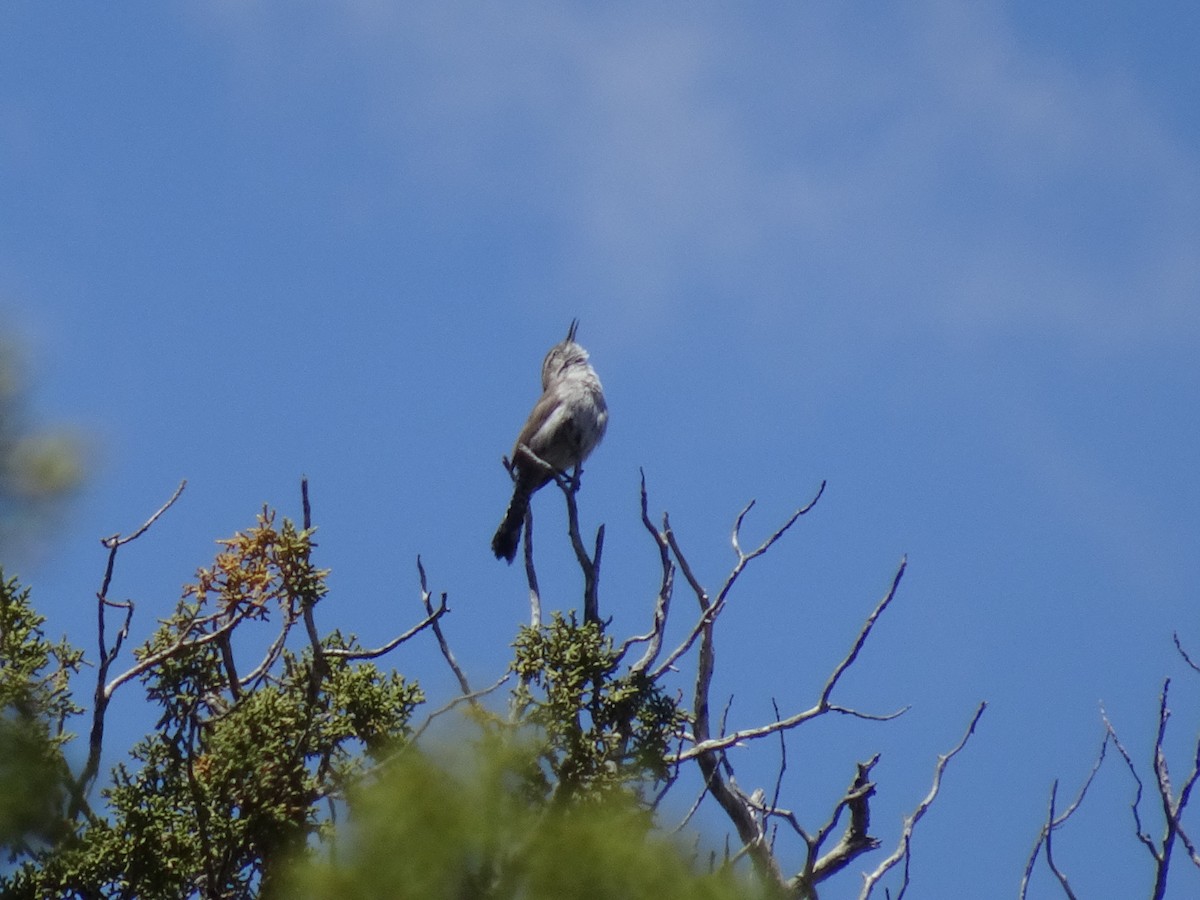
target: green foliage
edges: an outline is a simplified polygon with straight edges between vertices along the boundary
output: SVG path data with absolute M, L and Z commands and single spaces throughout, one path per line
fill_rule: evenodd
M 521 680 L 514 699 L 523 720 L 541 729 L 546 739 L 540 758 L 553 777 L 547 787 L 561 794 L 593 793 L 645 779 L 656 781 L 665 777 L 669 744 L 684 722 L 677 702 L 642 672 L 620 671 L 620 655 L 598 622 L 577 623 L 573 612 L 568 619 L 556 611 L 549 626 L 523 628 L 515 643 L 516 652 L 515 669 Z
M 727 873 L 699 873 L 683 849 L 654 830 L 652 819 L 628 793 L 613 789 L 584 803 L 548 804 L 532 799 L 524 788 L 527 771 L 537 765 L 536 751 L 487 740 L 464 755 L 448 749 L 437 754 L 439 762 L 415 750 L 407 750 L 376 779 L 363 784 L 351 794 L 350 819 L 333 856 L 320 860 L 306 859 L 291 871 L 272 896 L 312 900 L 353 897 L 365 900 L 518 900 L 719 900 L 762 896 L 753 886 Z
M 70 836 L 33 855 L 0 891 L 7 897 L 254 897 L 273 879 L 278 861 L 328 832 L 321 801 L 344 789 L 374 757 L 392 748 L 406 736 L 412 710 L 424 699 L 416 686 L 363 660 L 355 640 L 336 632 L 296 653 L 285 641 L 293 625 L 306 621 L 324 594 L 326 572 L 311 565 L 312 535 L 287 521 L 277 530 L 273 515 L 264 510 L 255 527 L 224 541 L 212 568 L 201 569 L 174 612 L 136 653 L 148 698 L 162 709 L 157 727 L 130 752 L 135 765 L 117 765 L 111 786 L 101 792 L 107 804 L 106 816 L 87 815 Z M 233 643 L 254 623 L 268 623 L 274 616 L 281 624 L 256 668 L 239 677 Z
M 29 603 L 29 592 L 0 570 L 0 848 L 22 849 L 28 837 L 49 837 L 61 816 L 68 771 L 61 750 L 71 736 L 62 729 L 67 718 L 80 711 L 70 698 L 68 678 L 78 669 L 83 655 L 64 642 L 48 642 L 42 629 L 45 620 L 34 612 Z

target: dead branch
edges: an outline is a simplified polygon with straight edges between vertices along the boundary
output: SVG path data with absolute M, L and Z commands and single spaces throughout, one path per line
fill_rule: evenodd
M 835 806 L 826 824 L 813 837 L 800 827 L 793 816 L 790 822 L 806 843 L 806 859 L 804 869 L 788 881 L 790 891 L 801 898 L 815 898 L 817 885 L 848 866 L 858 856 L 878 848 L 880 841 L 870 835 L 870 820 L 869 799 L 875 794 L 875 785 L 870 779 L 871 772 L 880 759 L 876 753 L 869 761 L 857 764 L 855 777 L 844 795 Z M 850 819 L 839 843 L 822 855 L 821 850 L 837 826 L 842 814 L 847 809 L 850 814 Z
M 770 811 L 777 810 L 781 793 L 784 776 L 787 768 L 787 751 L 786 736 L 784 732 L 780 730 L 779 734 L 780 748 L 780 763 L 770 805 Z M 772 697 L 771 704 L 777 720 L 782 718 L 776 698 Z M 774 849 L 776 832 L 773 829 L 771 841 L 772 852 Z
M 93 706 L 88 755 L 81 773 L 72 790 L 72 801 L 68 816 L 73 819 L 86 805 L 86 798 L 99 772 L 107 708 L 111 697 L 111 691 L 106 683 L 112 665 L 118 656 L 128 634 L 134 610 L 133 601 L 111 601 L 108 596 L 115 568 L 115 561 L 120 548 L 144 535 L 179 498 L 187 485 L 184 478 L 165 503 L 161 506 L 137 529 L 127 536 L 116 534 L 101 539 L 101 544 L 109 551 L 101 586 L 97 594 L 97 624 L 98 658 L 96 683 L 93 695 Z M 110 608 L 124 609 L 123 621 L 111 646 L 106 638 L 106 611 Z
M 446 608 L 446 592 L 442 593 L 439 609 L 436 615 L 431 602 L 431 595 L 428 589 L 425 571 L 419 555 L 417 561 L 422 602 L 429 616 L 429 620 L 440 650 L 458 681 L 464 695 L 470 695 L 472 691 L 468 680 L 453 654 L 442 630 L 439 621 L 442 613 Z
M 893 600 L 906 567 L 906 557 L 901 563 L 887 592 L 868 617 L 850 650 L 837 665 L 823 687 L 816 703 L 810 708 L 785 719 L 781 719 L 766 725 L 734 732 L 719 738 L 698 742 L 679 756 L 681 760 L 697 756 L 708 751 L 725 749 L 739 743 L 764 737 L 786 729 L 790 729 L 830 712 L 876 721 L 886 721 L 897 717 L 906 711 L 907 707 L 890 713 L 877 715 L 862 712 L 831 703 L 829 699 L 838 682 L 856 659 L 879 618 Z
M 1194 661 L 1183 647 L 1177 632 L 1176 631 L 1173 635 L 1174 645 L 1186 664 L 1195 672 L 1200 673 L 1200 665 Z
M 240 684 L 241 688 L 249 688 L 261 680 L 280 657 L 291 629 L 295 623 L 295 619 L 290 610 L 284 610 L 282 617 L 282 624 L 278 635 L 268 648 L 259 664 L 254 669 L 241 679 Z
M 482 689 L 454 697 L 442 706 L 430 713 L 425 720 L 413 733 L 402 748 L 390 759 L 406 751 L 407 748 L 416 746 L 419 739 L 435 720 L 465 702 L 476 706 L 480 699 L 494 692 L 506 683 L 512 675 L 511 669 L 490 685 Z M 379 766 L 387 764 L 385 759 Z
M 980 703 L 963 736 L 957 745 L 947 753 L 939 756 L 934 772 L 933 782 L 930 791 L 910 816 L 905 818 L 900 841 L 897 849 L 872 872 L 864 877 L 864 883 L 859 900 L 867 900 L 878 881 L 902 859 L 905 864 L 905 876 L 896 900 L 900 900 L 908 886 L 908 864 L 910 859 L 912 834 L 916 825 L 925 814 L 936 799 L 940 791 L 942 777 L 948 764 L 957 754 L 963 750 L 973 733 L 987 705 L 985 701 Z
M 438 622 L 442 616 L 449 612 L 447 601 L 447 595 L 442 593 L 439 604 L 435 609 L 426 599 L 427 616 L 404 632 L 377 648 L 366 650 L 352 650 L 341 648 L 324 649 L 323 654 L 327 657 L 349 660 L 357 660 L 374 659 L 385 655 L 427 628 L 434 627 L 435 633 L 440 632 Z M 463 679 L 457 664 L 452 662 L 452 666 L 460 677 L 460 685 Z M 444 639 L 439 637 L 439 645 L 444 645 Z M 444 647 L 443 654 L 449 653 L 448 647 Z M 469 686 L 463 689 L 469 693 Z
M 251 610 L 237 611 L 228 620 L 211 631 L 201 633 L 196 637 L 196 627 L 203 628 L 219 619 L 225 613 L 221 613 L 195 619 L 181 631 L 177 640 L 168 647 L 142 658 L 138 663 L 110 681 L 103 689 L 106 703 L 120 686 L 183 652 L 215 642 L 219 642 L 226 637 L 250 614 Z
M 714 636 L 716 618 L 736 579 L 748 561 L 764 552 L 800 515 L 799 511 L 755 552 L 745 555 L 738 544 L 738 532 L 749 506 L 738 516 L 733 535 L 733 544 L 739 560 L 715 601 L 709 601 L 706 593 L 691 575 L 685 561 L 679 556 L 681 568 L 692 585 L 701 608 L 697 631 L 656 670 L 656 677 L 663 672 L 699 637 L 699 645 L 693 707 L 693 750 L 677 754 L 675 762 L 681 762 L 686 758 L 695 758 L 704 779 L 705 787 L 732 822 L 742 844 L 734 859 L 748 856 L 759 875 L 766 884 L 782 889 L 785 885 L 782 872 L 766 837 L 765 816 L 760 815 L 762 800 L 758 793 L 748 796 L 738 787 L 732 769 L 720 745 L 725 739 L 725 724 L 729 709 L 728 704 L 721 718 L 720 737 L 712 739 L 710 721 L 710 694 L 715 665 Z
M 719 592 L 715 601 L 708 603 L 708 596 L 692 572 L 669 531 L 667 537 L 682 571 L 695 592 L 702 609 L 701 616 L 687 637 L 652 674 L 652 678 L 657 679 L 671 669 L 675 662 L 691 648 L 703 630 L 722 613 L 731 591 L 738 578 L 750 562 L 765 553 L 799 518 L 813 508 L 825 489 L 826 482 L 822 481 L 817 493 L 809 503 L 796 511 L 779 529 L 749 554 L 742 551 L 740 544 L 740 530 L 746 515 L 754 506 L 753 500 L 737 515 L 731 537 L 731 543 L 737 557 L 737 561 Z
M 1052 832 L 1061 827 L 1071 818 L 1082 803 L 1104 760 L 1107 748 L 1111 739 L 1109 732 L 1106 730 L 1099 752 L 1090 772 L 1075 799 L 1061 815 L 1055 818 L 1055 802 L 1058 783 L 1056 779 L 1052 788 L 1047 819 L 1040 832 L 1026 865 L 1019 890 L 1019 900 L 1025 900 L 1030 878 L 1041 848 L 1045 844 L 1047 852 L 1047 861 L 1066 892 L 1072 896 L 1069 886 L 1064 876 L 1059 872 L 1050 856 L 1050 841 Z
M 555 480 L 562 491 L 566 500 L 568 515 L 568 533 L 578 563 L 584 576 L 584 622 L 600 622 L 598 594 L 598 584 L 604 534 L 604 524 L 598 527 L 593 553 L 590 558 L 580 535 L 579 519 L 576 495 L 581 485 L 582 468 L 577 465 L 572 476 L 568 479 L 556 473 Z
M 1143 825 L 1140 808 L 1144 785 L 1130 754 L 1119 739 L 1113 726 L 1102 708 L 1102 716 L 1107 733 L 1123 759 L 1136 785 L 1135 795 L 1131 805 L 1136 837 L 1150 853 L 1155 865 L 1155 878 L 1151 896 L 1153 900 L 1160 900 L 1165 896 L 1172 857 L 1176 842 L 1182 843 L 1192 862 L 1200 868 L 1200 857 L 1192 841 L 1183 829 L 1182 816 L 1200 774 L 1200 738 L 1193 754 L 1191 770 L 1176 797 L 1172 788 L 1164 748 L 1167 724 L 1170 717 L 1168 702 L 1170 678 L 1164 681 L 1160 696 L 1158 722 L 1153 750 L 1152 769 L 1155 777 L 1154 782 L 1164 820 L 1164 834 L 1157 844 Z
M 1066 876 L 1058 867 L 1053 857 L 1052 841 L 1053 829 L 1046 831 L 1045 842 L 1045 854 L 1048 866 L 1058 881 L 1069 900 L 1077 900 L 1076 896 L 1072 890 Z M 1058 784 L 1057 778 L 1052 785 L 1049 806 L 1048 820 L 1053 822 Z
M 766 884 L 782 887 L 783 882 L 782 872 L 765 839 L 765 834 L 751 804 L 746 796 L 725 778 L 721 771 L 722 753 L 717 748 L 694 754 L 703 777 L 707 789 L 724 811 L 736 830 L 743 849 L 749 856 L 756 870 Z M 700 640 L 693 708 L 693 738 L 698 747 L 710 739 L 710 716 L 709 697 L 715 661 L 713 642 L 714 620 L 708 613 L 717 606 L 715 602 L 703 609 L 704 599 L 698 596 L 702 606 L 700 621 Z
M 670 544 L 667 536 L 670 532 L 669 519 L 664 512 L 662 531 L 654 526 L 648 515 L 648 500 L 644 470 L 641 474 L 640 498 L 641 518 L 644 526 L 658 547 L 662 572 L 660 584 L 654 607 L 654 612 L 651 630 L 645 635 L 635 636 L 626 640 L 620 648 L 618 659 L 622 659 L 635 643 L 648 642 L 644 655 L 630 668 L 635 673 L 644 672 L 654 662 L 661 650 L 671 597 L 673 593 L 675 567 L 671 560 Z
M 1140 803 L 1144 790 L 1144 786 L 1134 764 L 1131 756 L 1120 740 L 1103 707 L 1101 707 L 1101 716 L 1105 726 L 1107 735 L 1120 754 L 1136 785 L 1135 795 L 1131 805 L 1131 811 L 1135 824 L 1135 832 L 1138 839 L 1157 860 L 1157 851 L 1152 839 L 1143 827 L 1140 812 Z

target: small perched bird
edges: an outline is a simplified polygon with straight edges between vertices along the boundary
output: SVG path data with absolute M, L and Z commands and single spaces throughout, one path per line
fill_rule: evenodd
M 549 350 L 542 365 L 542 393 L 517 438 L 512 455 L 511 471 L 515 484 L 512 499 L 492 542 L 494 555 L 511 563 L 515 557 L 531 495 L 551 480 L 555 472 L 562 473 L 582 463 L 604 436 L 609 415 L 601 384 L 590 363 L 587 351 L 575 341 L 578 319 L 571 323 L 566 339 Z

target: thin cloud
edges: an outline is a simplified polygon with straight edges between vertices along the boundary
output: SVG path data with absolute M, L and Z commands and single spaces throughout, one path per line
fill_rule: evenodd
M 909 321 L 965 340 L 1029 329 L 1054 331 L 1090 349 L 1194 336 L 1200 323 L 1200 266 L 1193 261 L 1200 242 L 1200 161 L 1174 142 L 1133 83 L 1110 73 L 1082 72 L 1027 45 L 993 5 L 930 1 L 864 21 L 860 11 L 792 12 L 785 23 L 711 10 L 683 18 L 637 7 L 599 12 L 532 2 L 492 8 L 347 2 L 320 35 L 324 54 L 345 55 L 366 70 L 377 137 L 393 144 L 401 179 L 438 185 L 460 202 L 524 209 L 547 224 L 546 266 L 558 279 L 639 314 L 691 304 L 697 282 L 761 311 L 787 316 L 807 281 L 840 286 L 844 294 L 827 298 L 837 315 L 867 313 L 887 328 Z M 234 32 L 263 28 L 264 19 L 220 7 L 223 23 Z

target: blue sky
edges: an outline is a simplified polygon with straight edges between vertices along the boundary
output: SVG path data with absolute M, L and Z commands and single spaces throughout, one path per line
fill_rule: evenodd
M 1200 718 L 1200 687 L 1177 661 L 1171 631 L 1199 653 L 1197 349 L 1200 343 L 1200 16 L 1193 4 L 918 2 L 888 9 L 865 3 L 637 6 L 330 3 L 300 10 L 278 3 L 127 4 L 109 9 L 7 3 L 0 12 L 0 312 L 29 346 L 39 413 L 89 434 L 93 475 L 51 550 L 26 576 L 51 624 L 90 644 L 91 601 L 104 567 L 98 536 L 133 529 L 187 477 L 181 504 L 120 561 L 116 593 L 139 599 L 144 629 L 213 552 L 213 540 L 249 525 L 264 502 L 298 516 L 298 478 L 309 475 L 324 564 L 334 569 L 325 619 L 375 643 L 417 619 L 416 554 L 453 607 L 448 634 L 476 683 L 498 676 L 526 604 L 521 572 L 492 560 L 487 543 L 508 498 L 500 461 L 537 394 L 540 357 L 577 315 L 612 408 L 609 434 L 589 465 L 580 502 L 588 522 L 608 526 L 603 604 L 619 634 L 645 630 L 655 586 L 655 553 L 638 520 L 638 468 L 646 470 L 652 512 L 667 510 L 702 579 L 715 587 L 731 564 L 728 526 L 752 497 L 745 542 L 765 535 L 828 480 L 823 500 L 746 578 L 722 627 L 719 690 L 738 728 L 809 704 L 907 553 L 902 591 L 838 698 L 873 712 L 914 705 L 891 725 L 838 721 L 794 733 L 784 798 L 816 824 L 822 801 L 848 783 L 854 761 L 882 750 L 875 827 L 887 846 L 982 698 L 991 706 L 918 833 L 913 887 L 923 896 L 1012 896 L 1056 776 L 1074 791 L 1099 745 L 1101 701 L 1133 752 L 1148 761 L 1161 679 L 1174 675 L 1171 751 L 1181 779 Z M 1148 857 L 1131 835 L 1128 775 L 1110 762 L 1078 824 L 1059 838 L 1058 855 L 1082 895 L 1139 896 L 1148 882 Z M 548 606 L 579 605 L 556 497 L 536 501 Z M 444 697 L 450 681 L 430 647 L 413 646 L 394 661 Z M 742 784 L 773 779 L 773 746 L 735 755 Z M 144 723 L 144 705 L 130 692 L 119 709 L 130 735 Z M 1174 896 L 1192 896 L 1200 880 L 1178 860 Z M 1055 896 L 1041 875 L 1034 896 Z M 680 628 L 692 609 L 679 593 Z

